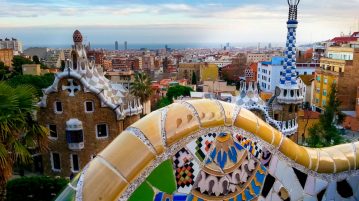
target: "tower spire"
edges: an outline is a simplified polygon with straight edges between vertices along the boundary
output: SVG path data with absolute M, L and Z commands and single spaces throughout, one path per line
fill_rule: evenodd
M 289 12 L 287 24 L 287 30 L 288 28 L 286 47 L 285 54 L 285 58 L 282 73 L 281 71 L 280 83 L 279 88 L 281 89 L 281 93 L 278 98 L 279 103 L 296 104 L 300 104 L 303 100 L 303 96 L 300 90 L 297 82 L 296 61 L 296 31 L 298 23 L 297 19 L 298 7 L 300 0 L 287 0 L 289 7 Z

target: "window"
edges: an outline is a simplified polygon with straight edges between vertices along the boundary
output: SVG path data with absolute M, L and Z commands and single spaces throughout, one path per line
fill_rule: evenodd
M 82 143 L 84 141 L 83 138 L 83 130 L 68 130 L 66 131 L 67 143 Z
M 323 100 L 322 102 L 322 106 L 326 106 L 326 100 Z
M 327 90 L 323 90 L 323 96 L 327 96 Z
M 324 84 L 327 84 L 328 83 L 328 79 L 325 78 L 324 80 Z
M 79 159 L 77 154 L 71 154 L 71 168 L 72 172 L 79 172 L 80 167 L 79 166 Z
M 53 153 L 52 151 L 51 156 L 52 170 L 55 171 L 60 171 L 61 169 L 60 157 L 59 153 Z
M 50 136 L 49 137 L 53 139 L 57 139 L 58 137 L 57 133 L 57 129 L 56 125 L 52 124 L 51 124 L 49 125 L 48 126 L 48 127 L 50 131 Z
M 85 101 L 85 111 L 86 113 L 90 113 L 94 111 L 94 105 L 93 101 Z
M 58 101 L 57 100 L 54 104 L 55 109 L 54 107 L 55 113 L 62 113 L 63 111 L 62 102 Z
M 108 128 L 107 124 L 98 124 L 96 129 L 97 137 L 98 138 L 104 138 L 108 137 Z
M 316 99 L 316 103 L 318 104 L 319 103 L 319 99 L 317 97 Z

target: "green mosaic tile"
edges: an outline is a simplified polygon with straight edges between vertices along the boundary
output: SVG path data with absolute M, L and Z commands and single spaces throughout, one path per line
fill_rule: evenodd
M 172 160 L 167 160 L 160 164 L 150 175 L 147 179 L 148 182 L 154 187 L 158 189 L 163 192 L 165 192 L 169 194 L 173 194 L 176 190 L 177 189 L 176 182 L 174 174 L 174 172 L 172 164 L 173 164 Z

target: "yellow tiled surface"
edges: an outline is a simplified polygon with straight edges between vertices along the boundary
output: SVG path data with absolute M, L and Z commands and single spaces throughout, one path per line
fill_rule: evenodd
M 171 105 L 170 105 L 168 109 L 166 118 L 165 123 L 165 130 L 167 138 L 167 144 L 170 145 L 174 144 L 174 143 L 183 138 L 199 130 L 199 123 L 194 113 L 184 105 L 179 103 L 175 103 Z
M 99 154 L 102 157 L 117 169 L 121 174 L 128 182 L 132 182 L 149 164 L 153 159 L 154 161 L 155 156 L 145 144 L 139 139 L 135 136 L 126 131 L 125 131 L 119 136 L 104 150 Z
M 221 113 L 221 110 L 219 105 L 214 101 L 209 101 L 206 99 L 202 99 L 200 100 L 192 101 L 188 101 L 188 103 L 192 105 L 195 109 L 199 115 L 202 127 L 208 128 L 209 127 L 221 126 L 224 125 L 225 116 Z
M 128 187 L 128 183 L 123 179 L 114 173 L 111 169 L 107 167 L 96 158 L 90 164 L 84 176 L 83 193 L 83 200 L 90 201 L 111 200 L 115 200 L 118 196 L 120 194 Z
M 162 142 L 161 129 L 161 111 L 158 110 L 149 114 L 144 117 L 139 121 L 135 122 L 131 127 L 137 128 L 141 130 L 154 147 L 157 153 L 159 154 L 163 153 L 164 149 L 164 146 Z

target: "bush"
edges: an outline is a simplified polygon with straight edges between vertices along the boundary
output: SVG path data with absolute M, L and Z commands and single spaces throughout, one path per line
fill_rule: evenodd
M 24 177 L 12 180 L 7 183 L 7 196 L 6 194 L 7 201 L 49 201 L 54 200 L 61 191 L 65 188 L 69 181 L 63 178 L 57 178 L 42 176 L 36 176 L 34 177 Z
M 53 82 L 55 78 L 54 74 L 49 73 L 41 76 L 29 75 L 19 75 L 15 76 L 7 81 L 8 84 L 14 87 L 21 85 L 30 85 L 37 89 L 37 96 L 40 97 L 44 94 L 42 94 L 42 89 L 46 88 L 53 84 Z

